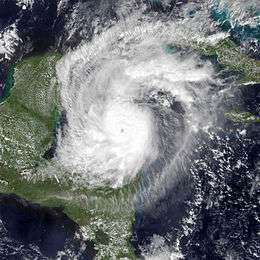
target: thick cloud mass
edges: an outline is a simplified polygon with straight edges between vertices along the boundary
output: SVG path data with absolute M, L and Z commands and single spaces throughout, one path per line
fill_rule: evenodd
M 169 43 L 173 43 L 175 28 L 159 23 L 146 23 L 141 26 L 135 21 L 127 21 L 123 24 L 120 24 L 95 37 L 92 42 L 67 55 L 58 66 L 57 70 L 61 86 L 61 95 L 63 107 L 67 113 L 67 125 L 64 133 L 59 136 L 56 158 L 68 171 L 80 174 L 88 183 L 97 185 L 107 183 L 113 186 L 120 186 L 136 176 L 141 170 L 150 174 L 164 171 L 163 167 L 170 163 L 173 158 L 180 141 L 175 137 L 180 135 L 175 129 L 173 117 L 175 112 L 171 103 L 177 101 L 183 106 L 187 116 L 186 125 L 195 128 L 203 116 L 203 110 L 194 107 L 194 102 L 200 104 L 207 93 L 212 77 L 213 70 L 210 64 L 201 61 L 196 55 L 176 53 L 169 53 Z M 168 142 L 169 138 L 176 141 Z

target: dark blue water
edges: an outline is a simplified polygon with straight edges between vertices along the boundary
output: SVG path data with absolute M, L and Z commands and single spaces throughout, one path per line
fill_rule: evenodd
M 79 226 L 65 215 L 61 209 L 43 207 L 37 204 L 30 203 L 14 195 L 0 195 L 0 235 L 0 259 L 22 259 L 25 257 L 36 257 L 36 259 L 55 259 L 58 252 L 63 252 L 69 249 L 79 259 L 94 259 L 96 252 L 94 249 L 94 243 L 89 241 L 82 242 L 84 241 L 79 238 L 75 238 L 75 234 L 79 232 Z M 78 255 L 78 254 L 81 250 L 82 245 L 86 246 L 86 250 Z M 70 259 L 66 257 L 62 259 Z
M 260 239 L 258 235 L 260 225 L 258 220 L 259 212 L 259 203 L 257 198 L 260 194 L 260 190 L 258 186 L 260 169 L 259 165 L 260 157 L 260 123 L 245 124 L 232 122 L 221 117 L 222 129 L 212 129 L 210 136 L 203 132 L 197 133 L 197 143 L 191 157 L 187 157 L 188 174 L 179 168 L 178 179 L 175 184 L 170 187 L 162 198 L 146 210 L 138 209 L 135 216 L 134 233 L 132 242 L 136 249 L 137 254 L 141 255 L 141 249 L 150 244 L 155 234 L 166 238 L 166 245 L 174 249 L 174 243 L 177 237 L 181 237 L 180 244 L 186 260 L 212 259 L 217 260 L 225 259 L 229 255 L 236 259 L 258 259 L 256 255 L 259 250 Z M 259 117 L 260 97 L 260 84 L 236 87 L 233 91 L 234 97 L 225 101 L 221 106 L 244 111 L 249 111 Z M 181 227 L 183 218 L 191 208 L 197 214 L 196 225 L 189 225 L 193 229 L 188 235 L 184 235 Z M 197 193 L 203 202 L 197 206 L 195 198 Z M 217 149 L 221 154 L 216 157 L 214 153 Z M 245 130 L 246 135 L 242 134 Z
M 258 186 L 259 178 L 260 142 L 260 123 L 246 124 L 228 122 L 220 112 L 220 121 L 223 121 L 223 128 L 214 132 L 213 139 L 203 133 L 198 133 L 198 150 L 193 152 L 193 157 L 187 157 L 187 162 L 193 172 L 183 175 L 181 170 L 177 175 L 179 179 L 166 191 L 165 195 L 148 210 L 137 209 L 133 226 L 133 244 L 135 248 L 137 255 L 141 253 L 140 246 L 148 246 L 154 234 L 169 238 L 165 241 L 169 246 L 173 246 L 176 238 L 180 235 L 181 222 L 189 209 L 193 208 L 197 214 L 198 218 L 192 232 L 181 238 L 181 247 L 187 260 L 214 259 L 218 260 L 225 259 L 230 255 L 235 259 L 251 260 L 257 258 L 254 253 L 259 251 L 260 240 L 256 233 L 260 231 L 258 219 L 259 215 L 259 204 L 256 198 L 260 195 Z M 9 64 L 26 54 L 46 50 L 50 47 L 65 50 L 71 47 L 76 47 L 82 39 L 90 39 L 93 31 L 90 24 L 97 15 L 101 18 L 101 23 L 117 19 L 113 6 L 116 1 L 86 1 L 70 0 L 61 13 L 57 14 L 57 1 L 38 1 L 32 10 L 22 11 L 15 4 L 15 0 L 0 1 L 0 30 L 9 25 L 19 18 L 18 33 L 23 42 L 12 60 L 1 63 L 0 70 L 0 85 L 5 82 Z M 79 230 L 79 226 L 71 220 L 59 209 L 52 209 L 29 203 L 13 195 L 0 195 L 0 259 L 21 259 L 25 256 L 31 259 L 54 259 L 59 251 L 63 251 L 69 248 L 76 254 L 80 251 L 82 240 L 74 239 L 75 233 Z M 233 40 L 239 43 L 247 40 L 260 38 L 260 26 L 253 27 L 249 25 L 231 24 L 228 10 L 220 10 L 216 8 L 212 10 L 212 18 L 219 23 L 220 28 L 224 31 L 229 31 Z M 223 107 L 247 111 L 260 116 L 260 85 L 243 87 L 238 85 L 234 93 L 234 98 L 227 100 Z M 80 23 L 69 40 L 65 40 L 70 32 L 63 29 L 64 25 L 76 8 Z M 174 12 L 176 8 L 175 1 L 171 1 L 169 5 L 165 6 L 159 1 L 150 1 L 151 9 L 156 12 Z M 95 252 L 93 242 L 86 242 L 86 251 L 76 259 L 93 259 Z M 219 160 L 214 160 L 213 148 L 225 152 L 223 156 L 223 166 Z M 201 158 L 207 162 L 207 168 L 200 164 L 192 165 L 192 161 Z M 198 192 L 202 198 L 201 206 L 196 206 L 194 196 Z M 55 143 L 53 148 L 46 152 L 46 158 L 51 158 L 55 151 Z M 199 180 L 202 184 L 202 188 L 198 191 L 196 185 Z M 244 164 L 239 168 L 235 168 L 238 161 Z M 242 130 L 246 130 L 246 137 L 239 134 Z M 260 56 L 254 53 L 256 58 Z

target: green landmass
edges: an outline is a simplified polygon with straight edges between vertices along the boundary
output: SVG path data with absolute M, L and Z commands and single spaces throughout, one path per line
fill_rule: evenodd
M 240 83 L 244 84 L 249 82 L 260 83 L 260 60 L 255 60 L 242 53 L 241 53 L 240 49 L 230 38 L 226 38 L 215 45 L 211 45 L 204 43 L 195 43 L 193 47 L 197 50 L 202 54 L 208 57 L 216 58 L 219 64 L 223 66 L 231 71 L 239 72 L 241 76 L 240 79 Z
M 137 185 L 136 181 L 122 188 L 114 189 L 107 187 L 99 188 L 75 187 L 72 182 L 64 178 L 58 180 L 55 175 L 38 174 L 39 169 L 46 168 L 48 172 L 49 162 L 42 157 L 55 141 L 55 134 L 60 111 L 59 87 L 57 82 L 55 66 L 61 55 L 57 53 L 48 53 L 48 54 L 27 58 L 20 62 L 14 67 L 10 69 L 6 83 L 8 90 L 0 106 L 0 193 L 14 193 L 28 200 L 45 206 L 62 208 L 67 215 L 81 226 L 82 231 L 87 239 L 93 240 L 98 251 L 97 259 L 108 259 L 128 257 L 128 259 L 135 259 L 134 251 L 129 242 L 132 234 L 132 226 L 134 219 L 133 198 Z
M 55 65 L 60 56 L 57 54 L 48 54 L 43 57 L 37 56 L 23 61 L 17 64 L 13 70 L 8 75 L 6 84 L 10 93 L 12 83 L 11 97 L 8 92 L 5 99 L 0 106 L 0 159 L 2 167 L 11 167 L 21 171 L 34 167 L 41 162 L 43 153 L 50 147 L 54 140 L 55 136 L 55 119 L 57 115 L 57 110 L 59 106 L 59 102 L 58 85 L 55 76 Z
M 134 221 L 134 208 L 132 204 L 138 187 L 138 179 L 122 188 L 114 189 L 107 187 L 98 188 L 82 187 L 76 187 L 69 179 L 59 178 L 53 173 L 54 165 L 43 157 L 55 141 L 55 135 L 61 109 L 60 105 L 59 86 L 56 77 L 55 65 L 62 55 L 56 53 L 46 53 L 48 54 L 27 58 L 10 68 L 6 82 L 6 92 L 0 103 L 0 193 L 14 193 L 28 200 L 45 206 L 62 208 L 66 214 L 80 225 L 87 239 L 93 240 L 98 251 L 97 259 L 110 259 L 124 257 L 131 259 L 136 259 L 133 249 L 129 243 L 132 233 L 132 225 Z M 252 59 L 241 53 L 238 47 L 229 39 L 225 39 L 214 46 L 203 44 L 196 44 L 192 47 L 207 57 L 215 57 L 221 65 L 233 71 L 241 73 L 241 83 L 254 82 L 260 82 L 259 62 Z M 260 118 L 246 112 L 231 111 L 226 113 L 226 117 L 235 122 L 260 122 Z M 39 169 L 51 169 L 52 174 L 39 174 Z M 177 50 L 175 46 L 167 46 L 166 52 L 173 53 Z
M 260 123 L 260 117 L 256 116 L 249 112 L 231 111 L 230 112 L 226 112 L 225 115 L 228 119 L 236 123 Z
M 205 43 L 196 43 L 192 46 L 197 51 L 208 58 L 212 58 L 216 59 L 219 65 L 231 71 L 239 73 L 240 76 L 239 81 L 242 84 L 253 84 L 260 83 L 260 60 L 255 60 L 242 53 L 239 48 L 230 38 L 226 38 L 215 45 L 209 45 Z M 249 112 L 237 111 L 230 111 L 225 113 L 226 118 L 236 123 L 253 123 L 260 122 L 260 117 L 256 116 Z

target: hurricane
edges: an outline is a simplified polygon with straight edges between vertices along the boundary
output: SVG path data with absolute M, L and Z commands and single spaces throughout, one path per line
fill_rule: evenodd
M 221 67 L 214 58 L 208 58 L 202 54 L 205 47 L 214 48 L 231 36 L 245 42 L 251 37 L 244 28 L 244 20 L 249 21 L 250 11 L 237 7 L 237 2 L 223 1 L 207 1 L 200 4 L 190 3 L 179 6 L 177 12 L 157 14 L 146 9 L 159 7 L 167 9 L 170 4 L 166 1 L 150 1 L 149 5 L 139 2 L 119 3 L 117 9 L 119 20 L 103 27 L 95 24 L 93 38 L 89 41 L 83 41 L 78 48 L 69 52 L 58 64 L 56 69 L 60 86 L 61 105 L 65 115 L 65 122 L 58 132 L 57 145 L 54 161 L 66 171 L 74 183 L 94 187 L 108 186 L 118 188 L 138 182 L 139 186 L 132 202 L 135 209 L 134 239 L 133 244 L 139 254 L 148 259 L 183 259 L 183 253 L 179 248 L 180 244 L 197 229 L 197 219 L 203 206 L 203 197 L 214 196 L 213 187 L 220 187 L 230 170 L 247 171 L 246 161 L 248 157 L 244 144 L 246 130 L 240 129 L 229 130 L 222 112 L 241 101 L 231 101 L 236 93 L 235 87 L 238 81 L 238 75 Z M 253 30 L 257 24 L 257 17 L 250 19 Z M 232 140 L 232 131 L 236 131 L 236 144 Z M 205 178 L 209 181 L 204 189 Z M 226 26 L 228 20 L 228 30 L 221 28 Z
M 57 33 L 54 47 L 63 52 L 26 61 L 14 69 L 14 79 L 24 87 L 24 72 L 33 68 L 34 75 L 40 75 L 41 85 L 31 85 L 29 108 L 14 105 L 24 93 L 18 92 L 10 104 L 6 101 L 7 118 L 13 118 L 12 109 L 19 109 L 28 116 L 29 126 L 17 127 L 18 132 L 26 131 L 26 138 L 15 137 L 8 132 L 3 140 L 11 143 L 11 148 L 18 147 L 14 153 L 7 149 L 5 166 L 12 165 L 26 181 L 33 185 L 34 196 L 23 187 L 21 194 L 64 212 L 79 225 L 75 237 L 81 240 L 80 248 L 70 252 L 70 242 L 58 252 L 60 256 L 77 253 L 73 259 L 78 259 L 89 250 L 95 259 L 177 259 L 257 259 L 258 246 L 257 241 L 257 189 L 259 166 L 259 23 L 259 1 L 226 0 L 184 1 L 158 0 L 103 1 L 59 1 L 57 8 Z M 19 6 L 25 12 L 36 6 L 35 1 L 19 1 Z M 40 190 L 40 182 L 46 190 Z M 19 32 L 19 25 L 13 29 Z
M 176 42 L 176 33 L 180 33 L 181 25 L 177 26 L 155 20 L 139 23 L 138 18 L 134 19 L 129 18 L 95 37 L 90 43 L 85 44 L 75 51 L 66 56 L 57 67 L 58 77 L 61 84 L 61 93 L 62 105 L 66 112 L 67 125 L 59 135 L 56 159 L 71 172 L 81 173 L 81 177 L 91 184 L 100 184 L 109 183 L 114 187 L 121 186 L 132 180 L 141 172 L 146 175 L 156 175 L 165 170 L 174 159 L 174 153 L 178 153 L 188 141 L 188 136 L 199 128 L 209 125 L 211 120 L 208 111 L 211 98 L 208 93 L 213 86 L 215 74 L 213 66 L 207 61 L 203 61 L 199 56 L 188 51 L 174 50 Z

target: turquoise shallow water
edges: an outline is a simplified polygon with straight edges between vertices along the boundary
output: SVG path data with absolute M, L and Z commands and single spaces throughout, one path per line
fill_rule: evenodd
M 253 6 L 249 7 L 252 16 L 257 22 L 253 25 L 249 23 L 241 24 L 241 22 L 234 16 L 233 18 L 231 11 L 227 5 L 223 8 L 224 7 L 220 7 L 219 1 L 216 1 L 211 10 L 211 14 L 212 18 L 214 21 L 218 22 L 220 28 L 224 31 L 230 32 L 233 39 L 239 42 L 246 41 L 244 40 L 251 39 L 255 39 L 259 41 L 260 39 L 260 10 Z
M 4 102 L 10 95 L 12 87 L 13 87 L 14 83 L 14 76 L 13 78 L 14 72 L 14 66 L 10 66 L 8 71 L 6 80 L 4 85 L 4 89 L 2 95 L 1 97 L 0 95 L 0 103 Z
M 149 209 L 145 210 L 141 207 L 137 207 L 133 227 L 133 245 L 138 253 L 142 254 L 148 251 L 148 255 L 154 253 L 153 247 L 158 246 L 158 251 L 165 250 L 170 254 L 176 250 L 176 237 L 180 238 L 180 246 L 185 260 L 215 259 L 219 260 L 226 259 L 256 259 L 252 256 L 258 249 L 254 247 L 256 239 L 256 214 L 255 210 L 256 200 L 255 182 L 257 170 L 256 166 L 259 161 L 258 155 L 260 150 L 259 143 L 259 127 L 255 124 L 243 124 L 230 122 L 224 118 L 222 111 L 227 107 L 231 109 L 238 109 L 256 114 L 260 103 L 260 89 L 258 84 L 247 90 L 238 88 L 233 94 L 233 98 L 227 95 L 224 105 L 220 104 L 218 109 L 220 125 L 206 132 L 201 131 L 197 133 L 197 138 L 193 141 L 196 148 L 191 157 L 184 154 L 185 160 L 178 165 L 179 169 L 178 181 L 167 188 L 160 186 L 160 191 L 165 189 L 165 193 L 160 200 L 156 201 Z M 216 4 L 211 11 L 212 20 L 219 22 L 219 30 L 230 32 L 232 40 L 238 43 L 251 39 L 259 40 L 259 25 L 244 24 L 235 19 L 228 8 L 221 8 Z M 185 116 L 185 107 L 175 100 L 174 97 L 167 99 L 169 92 L 158 92 L 158 98 L 146 100 L 153 109 L 154 113 L 165 119 L 164 122 L 171 122 L 175 119 L 174 124 L 168 124 L 172 130 L 178 123 L 182 129 L 182 121 Z M 34 230 L 29 229 L 39 220 L 26 212 L 21 215 L 21 210 L 17 213 L 16 209 L 12 211 L 12 218 L 8 211 L 12 206 L 10 202 L 8 206 L 2 206 L 2 215 L 14 236 L 20 236 L 15 231 L 19 229 L 20 222 L 32 221 L 23 226 L 30 228 L 21 228 L 22 235 L 29 236 L 33 235 Z M 2 102 L 9 96 L 14 82 L 13 76 L 13 68 L 10 68 L 5 85 L 6 87 Z M 54 121 L 56 131 L 67 125 L 65 114 L 61 116 L 55 112 Z M 172 57 L 178 52 L 183 50 L 169 43 L 163 50 Z M 57 225 L 58 232 L 46 242 L 51 244 L 58 241 L 57 237 L 64 237 L 60 221 Z M 199 219 L 192 220 L 184 218 L 188 210 L 188 205 Z M 174 141 L 166 128 L 163 134 L 167 144 Z M 159 1 L 153 0 L 153 7 L 160 8 L 169 0 Z M 56 142 L 52 148 L 46 152 L 45 157 L 51 159 L 55 150 Z M 0 239 L 0 252 L 8 243 L 8 234 L 5 241 Z M 170 101 L 170 109 L 162 107 L 162 101 Z M 231 75 L 226 72 L 225 76 L 232 84 L 234 80 Z M 189 14 L 190 19 L 195 17 L 196 12 L 192 9 Z M 212 95 L 217 87 L 213 84 L 210 90 Z M 109 239 L 101 233 L 99 240 Z M 30 248 L 22 254 L 28 257 Z M 171 151 L 165 155 L 171 155 L 175 152 Z M 7 252 L 2 251 L 4 259 Z M 162 256 L 160 260 L 170 259 Z M 88 259 L 86 255 L 79 259 Z M 152 239 L 160 237 L 157 242 Z M 254 15 L 259 16 L 257 9 Z M 23 236 L 20 243 L 23 247 Z M 169 109 L 173 117 L 169 117 Z M 2 229 L 0 219 L 0 235 Z M 202 204 L 196 204 L 200 199 Z M 189 231 L 183 230 L 187 226 Z M 158 243 L 163 240 L 162 246 Z M 188 170 L 188 164 L 192 164 Z M 38 206 L 37 212 L 41 210 Z M 145 205 L 148 200 L 144 200 Z M 16 226 L 16 216 L 18 220 Z M 180 130 L 176 129 L 176 133 Z

